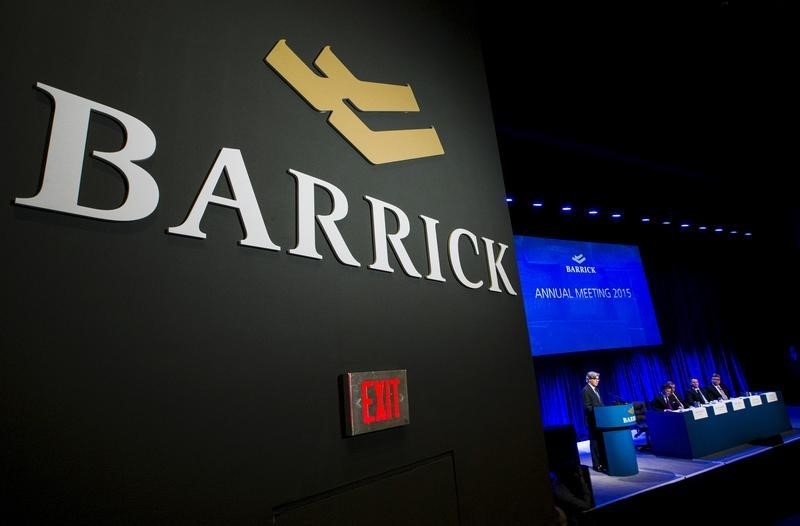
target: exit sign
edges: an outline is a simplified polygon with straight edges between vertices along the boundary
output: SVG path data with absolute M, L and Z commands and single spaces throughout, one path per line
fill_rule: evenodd
M 351 436 L 410 424 L 406 369 L 398 370 L 360 372 L 348 372 L 343 375 L 343 387 L 346 435 Z

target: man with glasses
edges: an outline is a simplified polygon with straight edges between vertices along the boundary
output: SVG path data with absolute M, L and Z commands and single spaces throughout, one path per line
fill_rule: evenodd
M 725 385 L 721 383 L 721 377 L 717 372 L 711 375 L 711 384 L 706 391 L 706 395 L 709 400 L 729 400 L 732 396 L 730 391 Z

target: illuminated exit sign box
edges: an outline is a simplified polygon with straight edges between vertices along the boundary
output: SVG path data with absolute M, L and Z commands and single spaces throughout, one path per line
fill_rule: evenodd
M 410 424 L 410 419 L 407 386 L 407 370 L 397 370 L 358 372 L 348 372 L 343 375 L 343 381 L 345 420 L 345 432 L 347 437 Z

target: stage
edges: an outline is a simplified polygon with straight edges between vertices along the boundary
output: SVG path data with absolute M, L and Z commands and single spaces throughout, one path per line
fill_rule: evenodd
M 790 491 L 781 479 L 796 480 L 794 469 L 800 465 L 800 407 L 787 407 L 793 430 L 783 433 L 770 444 L 745 444 L 697 459 L 656 456 L 647 449 L 646 434 L 635 438 L 639 473 L 631 476 L 612 476 L 590 470 L 595 506 L 584 518 L 587 524 L 611 524 L 623 514 L 648 515 L 648 524 L 668 523 L 684 517 L 686 513 L 701 513 L 699 517 L 722 514 L 730 518 L 741 518 L 744 510 L 756 508 L 763 518 L 757 524 L 800 524 L 800 507 L 794 491 Z M 591 466 L 588 441 L 577 443 L 582 465 Z M 666 503 L 668 511 L 666 515 L 658 511 L 660 503 Z

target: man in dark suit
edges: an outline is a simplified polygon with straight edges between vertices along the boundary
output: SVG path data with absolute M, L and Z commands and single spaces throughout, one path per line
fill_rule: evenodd
M 606 471 L 606 454 L 601 431 L 597 428 L 594 411 L 595 407 L 603 406 L 602 399 L 597 388 L 599 384 L 600 374 L 594 371 L 589 371 L 586 375 L 586 384 L 583 389 L 582 396 L 585 420 L 588 428 L 589 434 L 590 449 L 594 471 Z
M 673 381 L 669 380 L 666 382 L 671 388 L 671 395 L 669 399 L 672 409 L 684 409 L 685 405 L 678 395 L 678 392 L 676 384 Z
M 673 388 L 671 383 L 664 383 L 661 388 L 661 393 L 654 398 L 651 403 L 651 407 L 655 410 L 678 410 L 682 408 L 680 403 L 674 395 Z
M 700 387 L 698 378 L 691 378 L 689 388 L 685 394 L 685 398 L 687 405 L 701 405 L 709 403 L 709 400 Z
M 711 385 L 706 390 L 706 397 L 710 400 L 719 400 L 717 399 L 727 400 L 732 397 L 731 392 L 725 385 L 721 383 L 721 377 L 717 372 L 711 375 Z

